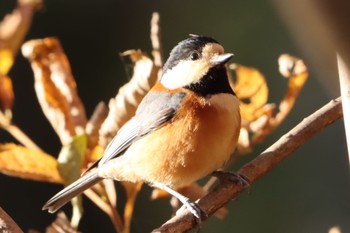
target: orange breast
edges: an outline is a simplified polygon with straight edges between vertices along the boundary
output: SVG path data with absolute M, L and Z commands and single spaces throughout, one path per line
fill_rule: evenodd
M 238 101 L 236 97 L 232 95 L 226 94 L 215 95 L 215 98 L 209 99 L 200 98 L 194 95 L 189 92 L 178 112 L 170 122 L 164 126 L 132 144 L 125 154 L 118 159 L 118 166 L 114 166 L 116 174 L 116 178 L 133 182 L 142 181 L 150 183 L 155 182 L 160 182 L 171 187 L 178 187 L 185 186 L 207 175 L 213 171 L 221 167 L 223 163 L 227 160 L 235 148 L 239 133 L 240 127 L 240 118 Z

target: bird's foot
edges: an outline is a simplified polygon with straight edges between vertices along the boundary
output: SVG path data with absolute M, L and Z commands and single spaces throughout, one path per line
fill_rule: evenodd
M 192 202 L 187 198 L 185 199 L 180 200 L 183 204 L 181 208 L 180 208 L 176 211 L 176 215 L 177 215 L 182 212 L 186 209 L 195 217 L 196 225 L 195 232 L 199 232 L 201 227 L 202 220 L 202 216 L 204 219 L 208 218 L 208 216 L 206 212 L 202 210 L 196 202 Z
M 221 181 L 225 181 L 234 182 L 246 188 L 250 189 L 250 182 L 248 178 L 244 175 L 236 172 L 232 172 L 220 170 L 212 172 L 212 176 L 218 177 L 217 178 Z

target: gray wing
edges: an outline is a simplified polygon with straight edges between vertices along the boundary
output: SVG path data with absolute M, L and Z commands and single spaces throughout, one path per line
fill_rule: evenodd
M 176 111 L 180 105 L 186 94 L 187 93 L 182 92 L 171 94 L 164 92 L 156 92 L 158 93 L 149 92 L 144 98 L 140 104 L 136 112 L 135 116 L 131 119 L 119 130 L 117 134 L 112 140 L 107 147 L 102 158 L 100 160 L 98 164 L 100 165 L 105 163 L 110 160 L 118 156 L 122 153 L 135 141 L 141 138 L 160 127 L 170 120 L 174 115 Z

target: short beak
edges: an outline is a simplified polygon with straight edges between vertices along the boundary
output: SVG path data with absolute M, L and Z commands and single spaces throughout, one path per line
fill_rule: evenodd
M 222 65 L 228 62 L 234 55 L 235 54 L 229 53 L 224 53 L 226 54 L 221 54 L 217 56 L 214 57 L 211 63 L 215 66 L 218 65 Z

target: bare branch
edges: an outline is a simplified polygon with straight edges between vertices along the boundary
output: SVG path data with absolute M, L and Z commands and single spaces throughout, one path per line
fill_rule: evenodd
M 248 178 L 251 184 L 252 184 L 271 170 L 290 154 L 306 142 L 310 138 L 321 130 L 342 117 L 342 112 L 341 99 L 337 98 L 329 103 L 306 118 L 257 157 L 253 160 L 242 167 L 238 172 Z M 215 190 L 204 197 L 198 203 L 201 209 L 207 213 L 209 217 L 221 207 L 229 202 L 245 189 L 242 185 L 238 185 L 232 182 L 223 181 Z M 195 218 L 186 210 L 174 217 L 159 228 L 154 230 L 153 232 L 185 232 L 195 227 Z
M 0 232 L 8 232 L 19 233 L 23 233 L 23 232 L 10 216 L 8 216 L 6 212 L 0 207 Z

